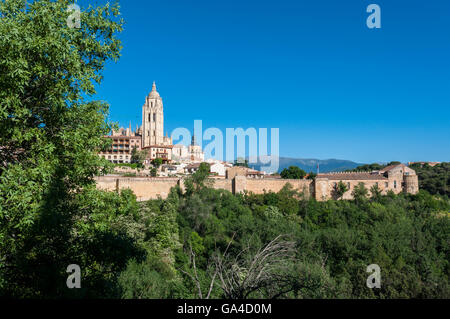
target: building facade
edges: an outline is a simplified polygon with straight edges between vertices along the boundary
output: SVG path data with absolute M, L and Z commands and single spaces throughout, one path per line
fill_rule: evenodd
M 111 136 L 106 136 L 104 137 L 111 140 L 111 146 L 109 149 L 105 150 L 99 152 L 99 156 L 113 163 L 131 163 L 132 152 L 135 147 L 138 152 L 141 148 L 141 136 L 136 134 L 134 131 L 133 133 L 130 127 L 126 129 L 121 128 L 117 131 L 113 131 Z
M 382 194 L 386 194 L 389 190 L 397 194 L 402 192 L 415 194 L 419 191 L 418 178 L 415 171 L 403 164 L 389 166 L 379 171 L 367 172 L 346 172 L 322 174 L 318 174 L 315 180 L 314 186 L 316 199 L 321 200 L 327 200 L 335 197 L 335 190 L 339 182 L 343 182 L 347 186 L 347 190 L 342 197 L 344 199 L 353 199 L 352 193 L 354 189 L 359 183 L 363 183 L 365 187 L 369 190 L 376 185 Z

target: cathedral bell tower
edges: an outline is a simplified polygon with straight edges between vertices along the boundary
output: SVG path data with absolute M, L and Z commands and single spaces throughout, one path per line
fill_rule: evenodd
M 145 147 L 153 145 L 161 145 L 165 143 L 164 134 L 164 125 L 163 104 L 162 99 L 157 91 L 155 82 L 153 82 L 152 90 L 146 98 L 145 103 L 143 107 L 142 126 L 142 147 Z

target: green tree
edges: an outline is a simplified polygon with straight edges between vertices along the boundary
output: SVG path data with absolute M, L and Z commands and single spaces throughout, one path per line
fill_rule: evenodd
M 376 184 L 372 186 L 370 190 L 371 195 L 374 200 L 376 200 L 380 199 L 382 192 L 378 185 L 379 184 Z
M 306 172 L 298 167 L 296 166 L 290 166 L 289 168 L 283 169 L 281 173 L 280 174 L 283 179 L 302 179 L 306 176 Z
M 309 173 L 307 178 L 312 180 L 316 180 L 315 179 L 317 176 L 317 174 L 312 172 Z
M 158 168 L 162 165 L 163 161 L 161 158 L 156 158 L 152 160 L 152 164 L 157 168 Z
M 0 133 L 0 274 L 2 285 L 0 294 L 8 295 L 40 297 L 61 295 L 60 289 L 65 286 L 65 268 L 76 259 L 84 266 L 91 267 L 91 274 L 114 268 L 121 264 L 110 260 L 111 256 L 92 255 L 93 249 L 81 246 L 101 241 L 106 245 L 117 245 L 120 240 L 125 245 L 126 237 L 108 232 L 88 232 L 91 239 L 78 237 L 84 224 L 77 222 L 82 218 L 89 218 L 89 214 L 84 216 L 80 210 L 79 196 L 95 185 L 94 176 L 107 172 L 111 165 L 97 155 L 97 150 L 103 148 L 106 142 L 102 137 L 108 133 L 113 126 L 107 122 L 108 104 L 92 100 L 96 85 L 101 82 L 103 67 L 108 60 L 118 60 L 121 46 L 116 34 L 122 30 L 118 4 L 87 8 L 81 12 L 81 28 L 70 28 L 67 24 L 68 15 L 67 8 L 73 1 L 63 0 L 56 1 L 44 0 L 29 2 L 18 0 L 0 1 Z
M 361 202 L 367 199 L 368 193 L 368 191 L 363 182 L 359 182 L 356 187 L 353 188 L 352 194 L 353 198 L 358 202 Z
M 176 276 L 176 272 L 165 263 L 156 257 L 149 256 L 144 262 L 138 262 L 135 260 L 131 260 L 128 265 L 126 270 L 121 273 L 118 280 L 121 297 L 125 299 L 155 299 L 178 298 L 182 297 L 184 292 L 184 288 L 180 279 Z
M 340 181 L 336 184 L 335 184 L 332 190 L 332 196 L 334 199 L 338 199 L 342 198 L 345 193 L 350 189 L 348 187 L 344 182 Z
M 197 171 L 193 174 L 187 178 L 186 177 L 185 182 L 186 192 L 189 194 L 193 194 L 194 191 L 198 191 L 206 186 L 205 182 L 210 174 L 210 164 L 205 162 L 204 162 L 202 163 L 201 163 Z
M 414 169 L 418 175 L 419 183 L 419 189 L 425 190 L 432 194 L 438 194 L 450 196 L 450 163 L 446 162 L 431 166 L 427 163 L 425 165 L 417 164 L 413 164 L 410 168 Z
M 143 164 L 148 154 L 146 150 L 141 150 L 140 152 L 137 148 L 137 146 L 133 146 L 131 157 L 131 163 L 136 164 L 138 164 L 139 167 L 143 167 Z

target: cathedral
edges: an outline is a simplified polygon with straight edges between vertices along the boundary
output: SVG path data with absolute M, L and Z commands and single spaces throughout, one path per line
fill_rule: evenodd
M 136 128 L 135 133 L 131 129 L 131 123 L 128 129 L 121 128 L 117 131 L 113 131 L 111 135 L 104 137 L 112 139 L 112 145 L 110 149 L 99 152 L 100 156 L 114 163 L 130 163 L 133 149 L 142 150 L 146 151 L 147 157 L 144 164 L 150 164 L 154 159 L 159 158 L 165 163 L 170 163 L 174 161 L 181 162 L 200 162 L 204 161 L 204 154 L 201 148 L 196 142 L 195 137 L 192 137 L 191 145 L 187 147 L 183 145 L 173 145 L 173 140 L 168 134 L 164 135 L 164 117 L 163 102 L 154 82 L 151 91 L 146 98 L 142 110 L 142 125 Z
M 156 85 L 154 81 L 150 94 L 146 98 L 144 106 L 142 108 L 142 125 L 140 130 L 142 138 L 142 149 L 148 151 L 148 160 L 150 161 L 157 158 L 161 158 L 164 162 L 169 163 L 172 159 L 172 150 L 173 146 L 172 139 L 168 135 L 164 136 L 164 118 L 163 101 L 156 89 Z

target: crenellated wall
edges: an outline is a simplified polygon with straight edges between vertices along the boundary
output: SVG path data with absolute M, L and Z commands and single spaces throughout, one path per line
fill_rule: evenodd
M 390 190 L 396 193 L 405 192 L 414 194 L 418 192 L 419 188 L 417 175 L 411 175 L 409 171 L 407 175 L 402 175 L 402 172 L 393 171 L 389 173 L 387 178 L 382 175 L 375 175 L 367 173 L 340 173 L 318 176 L 315 181 L 306 179 L 249 178 L 239 175 L 229 175 L 228 178 L 212 178 L 208 180 L 209 185 L 216 189 L 223 189 L 231 192 L 235 194 L 246 191 L 256 194 L 262 194 L 265 192 L 279 192 L 287 183 L 291 184 L 293 188 L 304 194 L 308 197 L 312 196 L 319 201 L 328 200 L 333 198 L 333 190 L 340 181 L 344 183 L 348 186 L 347 192 L 343 194 L 342 199 L 352 199 L 352 192 L 359 183 L 363 183 L 369 191 L 375 184 L 384 195 Z M 177 185 L 184 189 L 184 178 L 163 178 L 108 176 L 96 177 L 97 188 L 112 191 L 116 191 L 122 189 L 130 189 L 136 194 L 138 201 L 144 201 L 160 197 L 164 199 L 167 198 L 171 188 Z
M 184 181 L 180 178 L 158 178 L 136 177 L 106 176 L 96 177 L 97 188 L 109 191 L 114 191 L 122 189 L 130 189 L 136 194 L 138 201 L 144 201 L 160 197 L 164 199 L 168 196 L 171 188 L 178 185 L 184 189 Z M 264 179 L 252 179 L 241 176 L 236 176 L 232 179 L 210 179 L 211 186 L 216 189 L 225 189 L 235 194 L 240 192 L 247 191 L 252 192 L 256 194 L 260 194 L 271 191 L 276 192 L 280 191 L 289 182 L 293 188 L 310 196 L 314 193 L 312 180 Z

